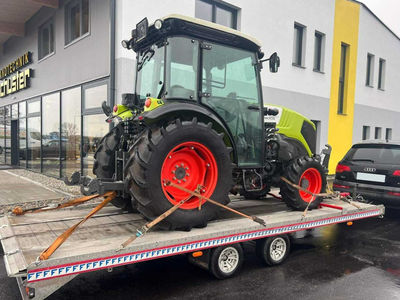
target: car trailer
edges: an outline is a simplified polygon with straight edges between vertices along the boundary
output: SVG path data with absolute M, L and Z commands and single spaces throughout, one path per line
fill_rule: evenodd
M 139 214 L 123 212 L 115 207 L 107 206 L 98 214 L 88 220 L 47 260 L 40 261 L 36 258 L 59 235 L 86 215 L 94 207 L 89 205 L 59 210 L 19 216 L 9 215 L 0 218 L 0 237 L 4 252 L 4 261 L 8 275 L 16 278 L 23 299 L 44 299 L 80 274 L 105 269 L 111 270 L 115 267 L 186 253 L 190 261 L 209 270 L 216 278 L 225 278 L 233 276 L 239 270 L 243 260 L 242 242 L 256 240 L 256 254 L 268 265 L 280 264 L 287 257 L 290 247 L 289 235 L 294 232 L 367 218 L 384 216 L 385 206 L 360 203 L 353 205 L 340 200 L 328 199 L 323 202 L 321 207 L 304 213 L 299 211 L 289 211 L 281 201 L 271 198 L 260 200 L 239 200 L 236 196 L 232 198 L 231 207 L 265 220 L 266 227 L 224 210 L 220 219 L 210 222 L 206 228 L 194 228 L 190 232 L 178 231 L 163 231 L 153 230 L 137 239 L 125 248 L 121 249 L 121 243 L 136 233 L 138 229 L 146 222 Z

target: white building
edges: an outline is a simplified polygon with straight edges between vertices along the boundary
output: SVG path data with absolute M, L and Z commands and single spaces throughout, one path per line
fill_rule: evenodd
M 121 40 L 130 38 L 132 29 L 146 16 L 150 22 L 169 14 L 180 14 L 204 19 L 237 29 L 260 40 L 266 57 L 276 51 L 282 60 L 279 73 L 262 72 L 264 102 L 284 105 L 301 113 L 315 122 L 318 130 L 317 149 L 321 149 L 327 142 L 333 146 L 330 170 L 333 174 L 336 164 L 353 142 L 368 138 L 400 139 L 400 84 L 400 39 L 388 28 L 361 2 L 350 0 L 179 0 L 134 1 L 130 0 L 78 0 L 37 2 L 28 0 L 23 11 L 17 2 L 0 8 L 0 70 L 28 51 L 31 56 L 28 68 L 33 68 L 29 85 L 14 93 L 0 96 L 0 163 L 15 164 L 57 176 L 68 174 L 74 167 L 89 172 L 95 143 L 109 128 L 101 122 L 100 103 L 106 98 L 111 105 L 120 101 L 120 94 L 134 91 L 136 54 L 121 47 Z M 63 128 L 66 119 L 75 120 L 77 131 L 70 146 L 67 142 Z M 60 103 L 52 108 L 56 119 L 50 117 L 46 108 L 49 103 Z M 48 153 L 43 144 L 54 143 L 54 152 Z M 28 108 L 38 101 L 40 109 L 30 112 Z M 0 76 L 1 83 L 15 75 Z M 12 158 L 11 148 L 22 154 Z M 58 164 L 51 156 L 60 157 Z M 37 142 L 37 138 L 42 139 L 41 146 Z M 75 110 L 70 109 L 73 101 Z

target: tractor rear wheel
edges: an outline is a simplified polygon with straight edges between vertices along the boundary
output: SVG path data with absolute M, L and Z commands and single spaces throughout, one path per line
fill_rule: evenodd
M 284 176 L 286 178 L 290 181 L 306 189 L 314 194 L 322 193 L 325 192 L 326 186 L 326 178 L 323 166 L 314 158 L 306 156 L 295 159 L 286 169 Z M 322 197 L 317 197 L 315 198 L 311 195 L 303 191 L 301 191 L 286 183 L 282 182 L 280 190 L 282 198 L 288 206 L 296 210 L 304 210 L 309 204 L 309 209 L 316 209 L 322 200 Z
M 102 138 L 98 146 L 94 155 L 94 159 L 93 172 L 97 178 L 102 179 L 109 179 L 113 178 L 115 171 L 115 154 L 121 138 L 123 131 L 122 125 L 117 125 L 108 133 Z M 124 210 L 132 210 L 131 198 L 126 198 L 119 196 L 110 201 L 113 205 Z
M 193 196 L 176 188 L 164 184 L 168 181 L 192 191 L 196 190 L 199 184 L 201 186 L 200 193 L 205 196 L 226 205 L 229 201 L 228 193 L 232 186 L 232 174 L 229 150 L 223 141 L 223 136 L 214 131 L 211 127 L 211 122 L 207 125 L 194 118 L 191 122 L 187 121 L 182 122 L 178 119 L 173 123 L 165 127 L 150 128 L 139 138 L 141 139 L 131 151 L 127 164 L 130 177 L 130 193 L 137 201 L 137 208 L 147 219 L 154 219 L 182 200 L 186 200 L 182 206 L 161 223 L 162 227 L 171 230 L 177 229 L 182 230 L 189 230 L 193 227 L 205 227 L 208 221 L 217 218 L 219 211 L 219 207 Z

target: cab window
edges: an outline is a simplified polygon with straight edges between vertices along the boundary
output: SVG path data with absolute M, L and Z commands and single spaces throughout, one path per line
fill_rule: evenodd
M 203 63 L 202 68 L 202 90 L 203 96 L 201 102 L 215 111 L 227 124 L 235 140 L 238 156 L 238 162 L 240 166 L 252 166 L 261 164 L 263 150 L 262 139 L 261 112 L 261 99 L 259 93 L 259 85 L 255 66 L 256 58 L 254 53 L 243 50 L 215 44 L 210 44 L 212 49 L 203 49 L 202 52 Z

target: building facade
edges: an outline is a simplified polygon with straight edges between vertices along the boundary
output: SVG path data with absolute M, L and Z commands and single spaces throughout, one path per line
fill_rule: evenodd
M 111 105 L 119 102 L 122 93 L 134 92 L 136 54 L 121 47 L 120 41 L 129 38 L 137 23 L 145 17 L 151 22 L 165 15 L 176 13 L 204 19 L 237 29 L 260 40 L 267 56 L 277 51 L 281 59 L 281 66 L 278 73 L 262 72 L 263 97 L 265 103 L 279 104 L 294 109 L 314 121 L 318 135 L 315 149 L 321 149 L 328 142 L 333 148 L 330 170 L 332 174 L 338 161 L 354 142 L 364 139 L 400 139 L 400 127 L 396 121 L 400 118 L 400 87 L 397 83 L 400 76 L 400 39 L 375 16 L 365 5 L 353 0 L 255 0 L 251 1 L 239 0 L 220 1 L 208 0 L 165 0 L 141 1 L 119 0 L 80 0 L 60 1 L 54 0 L 52 5 L 43 6 L 34 1 L 25 16 L 20 13 L 18 22 L 24 25 L 22 34 L 14 30 L 3 36 L 0 25 L 0 88 L 0 164 L 13 164 L 57 177 L 69 175 L 77 169 L 90 176 L 94 152 L 100 139 L 110 129 L 100 108 L 102 102 L 106 101 Z M 15 4 L 3 9 L 22 11 Z M 12 14 L 0 15 L 0 20 Z

